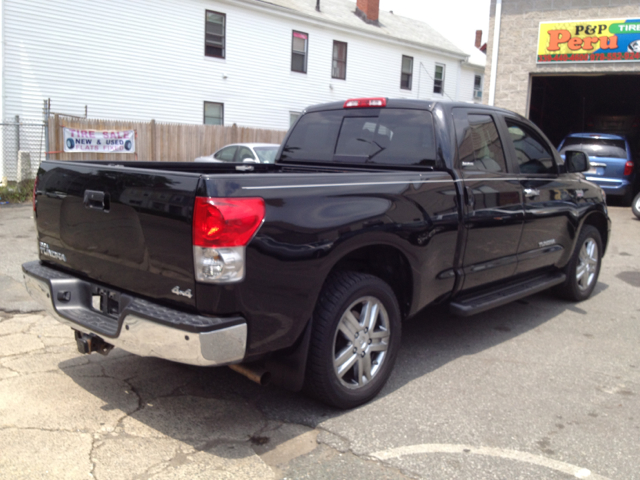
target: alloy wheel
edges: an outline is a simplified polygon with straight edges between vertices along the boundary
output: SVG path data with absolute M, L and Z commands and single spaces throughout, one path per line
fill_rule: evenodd
M 589 288 L 595 280 L 598 271 L 599 257 L 598 246 L 596 242 L 593 238 L 589 237 L 585 241 L 582 246 L 579 253 L 578 264 L 576 270 L 576 279 L 578 287 L 583 291 Z
M 379 372 L 386 358 L 390 339 L 389 316 L 382 302 L 375 297 L 367 296 L 358 299 L 347 308 L 340 319 L 336 330 L 333 344 L 334 360 L 334 371 L 341 383 L 348 388 L 354 389 L 362 387 L 369 383 Z

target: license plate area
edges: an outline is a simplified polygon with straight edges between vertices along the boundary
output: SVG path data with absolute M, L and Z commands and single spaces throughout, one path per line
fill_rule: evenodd
M 105 315 L 115 318 L 119 318 L 120 308 L 120 293 L 118 292 L 109 290 L 102 287 L 97 287 L 95 286 L 91 288 L 92 309 Z
M 604 167 L 593 167 L 593 166 L 585 173 L 588 175 L 600 176 L 604 175 Z

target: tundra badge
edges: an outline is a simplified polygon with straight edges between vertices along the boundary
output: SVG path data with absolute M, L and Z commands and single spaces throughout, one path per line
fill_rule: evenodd
M 175 286 L 171 291 L 174 295 L 184 296 L 190 299 L 191 299 L 193 295 L 192 294 L 191 289 L 184 290 L 180 290 L 179 286 Z
M 41 255 L 47 256 L 51 258 L 59 260 L 63 262 L 67 262 L 66 257 L 64 254 L 50 249 L 48 244 L 44 242 L 39 242 L 40 250 Z

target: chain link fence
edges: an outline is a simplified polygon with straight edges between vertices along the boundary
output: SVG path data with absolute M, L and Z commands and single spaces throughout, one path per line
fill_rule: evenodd
M 0 162 L 0 183 L 13 182 L 34 178 L 41 162 L 45 159 L 46 153 L 47 125 L 41 120 L 23 119 L 17 117 L 6 119 L 0 125 L 1 133 L 0 138 L 1 146 L 0 151 L 2 155 Z

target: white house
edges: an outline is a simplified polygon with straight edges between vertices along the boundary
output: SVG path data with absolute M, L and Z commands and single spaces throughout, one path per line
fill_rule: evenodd
M 475 76 L 484 72 L 467 54 L 426 24 L 379 9 L 377 0 L 208 0 L 0 0 L 2 76 L 0 118 L 42 118 L 43 100 L 50 98 L 52 111 L 84 116 L 86 104 L 89 116 L 95 118 L 193 123 L 212 123 L 287 130 L 291 120 L 308 105 L 347 98 L 375 96 L 473 101 Z

